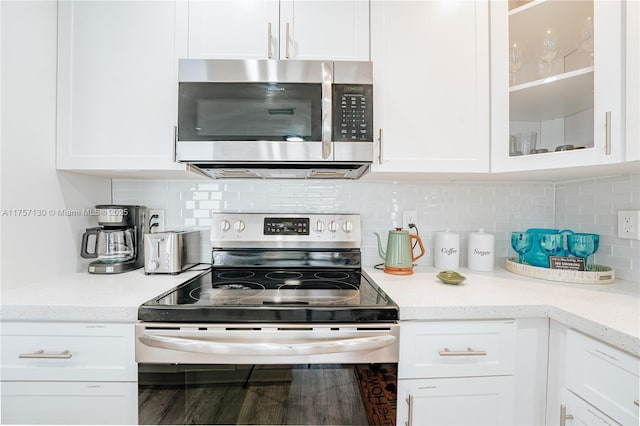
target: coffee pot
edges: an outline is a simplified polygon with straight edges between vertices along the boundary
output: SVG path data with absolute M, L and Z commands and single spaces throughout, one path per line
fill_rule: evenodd
M 89 264 L 88 271 L 95 274 L 110 274 L 126 272 L 140 268 L 144 265 L 144 253 L 143 236 L 147 225 L 146 220 L 147 207 L 143 206 L 115 205 L 97 205 L 95 211 L 100 226 L 86 229 L 82 236 L 81 249 L 81 257 L 89 259 L 96 259 Z
M 374 232 L 377 238 L 379 255 L 384 261 L 384 272 L 397 275 L 409 275 L 413 274 L 413 262 L 425 254 L 424 247 L 420 237 L 400 228 L 396 228 L 388 232 L 387 245 L 386 253 L 382 248 L 382 243 L 379 234 Z M 413 252 L 413 242 L 416 241 L 420 248 L 420 255 L 414 256 Z

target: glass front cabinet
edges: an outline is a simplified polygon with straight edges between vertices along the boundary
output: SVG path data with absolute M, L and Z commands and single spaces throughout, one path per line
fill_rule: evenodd
M 617 163 L 625 160 L 624 144 L 623 71 L 622 39 L 624 31 L 623 18 L 623 5 L 621 1 L 543 0 L 523 1 L 491 1 L 492 90 L 491 113 L 492 145 L 492 172 L 550 169 L 586 165 Z

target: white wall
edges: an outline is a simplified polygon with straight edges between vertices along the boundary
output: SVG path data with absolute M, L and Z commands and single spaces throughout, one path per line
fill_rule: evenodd
M 55 170 L 56 120 L 56 67 L 57 1 L 11 1 L 1 0 L 0 4 L 1 32 L 1 153 L 0 193 L 1 225 L 0 277 L 2 289 L 44 279 L 48 277 L 86 269 L 87 261 L 82 261 L 79 256 L 80 236 L 85 227 L 95 226 L 95 218 L 84 216 L 65 216 L 61 210 L 73 212 L 91 207 L 98 203 L 110 202 L 111 192 L 109 179 L 59 172 Z

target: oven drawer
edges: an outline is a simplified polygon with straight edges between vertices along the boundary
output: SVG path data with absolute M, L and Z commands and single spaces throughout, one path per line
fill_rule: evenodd
M 573 330 L 567 330 L 566 361 L 566 385 L 570 390 L 614 419 L 623 424 L 638 424 L 639 417 L 640 381 L 640 359 Z
M 409 322 L 402 322 L 401 331 L 399 378 L 431 378 L 512 375 L 515 371 L 516 345 L 516 322 L 512 320 L 496 321 Z
M 3 322 L 2 327 L 2 381 L 137 381 L 137 369 L 134 357 L 134 329 L 132 324 L 63 323 L 15 322 Z
M 136 362 L 143 363 L 222 364 L 302 364 L 351 363 L 395 363 L 398 359 L 398 344 L 399 328 L 397 324 L 189 324 L 183 325 L 172 323 L 141 323 L 136 326 Z

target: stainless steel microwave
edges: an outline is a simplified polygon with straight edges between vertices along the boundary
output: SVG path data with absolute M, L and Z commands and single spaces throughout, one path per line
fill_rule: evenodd
M 338 61 L 252 60 L 179 60 L 179 91 L 176 157 L 178 161 L 193 164 L 211 177 L 306 178 L 358 178 L 367 172 L 373 160 L 373 92 L 371 62 Z

